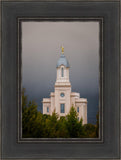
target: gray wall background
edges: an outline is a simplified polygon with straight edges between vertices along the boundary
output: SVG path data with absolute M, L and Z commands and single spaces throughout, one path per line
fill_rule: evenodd
M 56 63 L 60 56 L 61 52 L 61 45 L 65 46 L 64 47 L 64 53 L 68 60 L 70 65 L 70 80 L 72 87 L 72 92 L 79 92 L 82 98 L 87 98 L 88 102 L 88 123 L 95 123 L 96 119 L 96 115 L 98 111 L 99 101 L 99 23 L 97 22 L 54 22 L 34 22 L 31 21 L 27 22 L 22 22 L 22 87 L 26 87 L 26 95 L 28 96 L 28 100 L 35 100 L 38 105 L 38 110 L 42 111 L 42 104 L 41 102 L 43 98 L 49 98 L 50 92 L 54 92 L 54 84 L 56 80 Z

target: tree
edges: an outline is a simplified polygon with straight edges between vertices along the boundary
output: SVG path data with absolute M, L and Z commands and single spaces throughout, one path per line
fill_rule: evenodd
M 27 99 L 27 96 L 25 94 L 25 89 L 23 89 L 22 92 L 22 126 L 23 136 L 29 137 L 33 137 L 33 129 L 36 124 L 35 121 L 37 117 L 38 112 L 37 109 L 37 104 L 33 101 L 29 101 L 28 103 Z
M 25 88 L 23 88 L 22 91 L 22 131 L 23 135 L 21 135 L 25 138 L 94 138 L 99 136 L 99 112 L 96 117 L 97 119 L 96 125 L 91 124 L 87 124 L 83 125 L 83 119 L 80 120 L 80 121 L 76 118 L 78 118 L 78 114 L 76 111 L 74 106 L 72 106 L 68 115 L 64 117 L 59 117 L 57 113 L 55 111 L 50 115 L 43 114 L 37 110 L 37 104 L 33 101 L 29 101 L 28 103 L 27 96 L 26 94 L 25 96 Z
M 92 124 L 88 123 L 89 124 L 86 124 L 83 126 L 85 134 L 85 138 L 96 138 L 96 126 Z
M 96 116 L 97 122 L 96 120 L 96 125 L 90 124 L 91 123 L 86 124 L 83 126 L 85 134 L 85 137 L 88 138 L 97 138 L 99 135 L 99 111 Z
M 56 133 L 56 137 L 59 138 L 59 137 L 64 138 L 69 138 L 69 134 L 68 130 L 66 126 L 66 117 L 63 116 L 62 115 L 58 121 L 57 129 Z
M 82 123 L 79 123 L 78 119 L 78 115 L 74 107 L 75 106 L 72 106 L 68 115 L 67 116 L 67 121 L 66 126 L 68 130 L 69 134 L 70 137 L 74 138 L 79 137 L 77 136 L 81 134 L 79 133 L 81 128 L 81 126 L 80 128 L 81 124 Z
M 25 94 L 25 88 L 23 88 L 22 91 L 22 109 L 26 108 L 27 106 L 28 101 L 27 100 L 27 96 Z
M 55 111 L 51 114 L 53 115 L 48 118 L 47 117 L 45 127 L 46 133 L 46 137 L 52 138 L 56 137 L 57 125 L 58 125 L 57 121 L 58 123 L 58 116 L 56 112 Z

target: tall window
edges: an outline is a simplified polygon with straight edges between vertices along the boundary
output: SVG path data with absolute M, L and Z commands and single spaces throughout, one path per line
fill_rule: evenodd
M 77 107 L 77 112 L 79 112 L 79 107 Z
M 61 113 L 65 113 L 65 104 L 60 104 L 60 111 Z
M 64 77 L 64 68 L 61 68 L 61 77 Z
M 47 107 L 47 112 L 49 112 L 49 107 Z

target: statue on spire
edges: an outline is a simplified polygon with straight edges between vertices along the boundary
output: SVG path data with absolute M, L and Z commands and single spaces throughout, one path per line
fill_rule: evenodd
M 61 46 L 62 54 L 64 54 L 64 47 L 62 45 L 62 48 Z

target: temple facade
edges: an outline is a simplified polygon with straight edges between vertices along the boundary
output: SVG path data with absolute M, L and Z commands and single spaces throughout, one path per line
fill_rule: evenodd
M 80 93 L 74 92 L 71 91 L 71 84 L 69 78 L 69 70 L 70 66 L 67 59 L 66 58 L 64 54 L 64 49 L 62 46 L 62 52 L 56 66 L 57 74 L 54 91 L 50 93 L 50 98 L 43 98 L 43 102 L 42 100 L 43 106 L 43 114 L 48 114 L 52 115 L 52 111 L 53 113 L 54 109 L 57 114 L 58 112 L 59 117 L 62 116 L 66 116 L 69 112 L 71 107 L 74 106 L 78 114 L 78 120 L 83 119 L 83 124 L 86 124 L 87 122 L 87 99 L 85 98 L 80 98 Z

